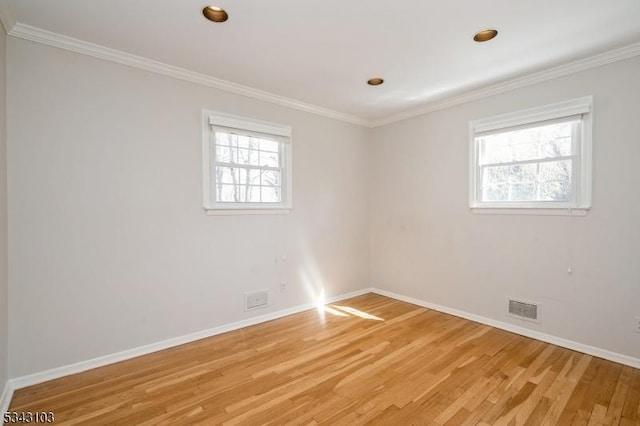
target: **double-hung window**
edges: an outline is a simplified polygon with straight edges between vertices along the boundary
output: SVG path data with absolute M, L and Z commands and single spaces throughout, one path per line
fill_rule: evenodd
M 210 212 L 227 212 L 272 213 L 285 211 L 291 208 L 291 128 L 288 126 L 204 110 L 203 114 L 204 208 Z
M 471 122 L 470 129 L 470 207 L 474 209 L 502 209 L 495 212 L 510 210 L 514 212 L 549 213 L 565 211 L 586 212 L 591 206 L 591 142 L 592 98 L 586 97 L 560 103 Z

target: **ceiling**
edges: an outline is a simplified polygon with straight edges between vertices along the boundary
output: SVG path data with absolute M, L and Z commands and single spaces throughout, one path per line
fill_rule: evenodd
M 210 0 L 112 0 L 106 1 L 68 0 L 8 0 L 5 6 L 14 21 L 142 57 L 372 122 L 489 85 L 635 43 L 640 42 L 640 0 L 494 0 L 481 2 L 476 0 L 439 1 L 431 0 L 401 0 L 393 2 L 378 0 Z M 205 20 L 200 10 L 209 3 L 222 7 L 230 14 L 228 22 L 217 24 Z M 472 41 L 474 33 L 485 28 L 497 28 L 500 34 L 492 41 L 482 44 Z M 372 87 L 366 84 L 367 79 L 380 76 L 386 80 L 382 86 Z

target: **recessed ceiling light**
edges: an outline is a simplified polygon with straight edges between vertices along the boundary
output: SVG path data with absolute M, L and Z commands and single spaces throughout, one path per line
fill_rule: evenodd
M 219 7 L 215 6 L 207 6 L 202 11 L 203 15 L 209 20 L 215 22 L 223 22 L 227 21 L 228 17 L 227 12 L 223 9 Z
M 377 78 L 372 78 L 367 81 L 367 84 L 373 86 L 377 86 L 383 84 L 384 80 L 381 78 L 379 78 L 375 77 Z
M 485 29 L 487 30 L 480 31 L 475 34 L 473 38 L 475 42 L 485 42 L 490 40 L 494 38 L 498 35 L 498 31 L 494 29 Z

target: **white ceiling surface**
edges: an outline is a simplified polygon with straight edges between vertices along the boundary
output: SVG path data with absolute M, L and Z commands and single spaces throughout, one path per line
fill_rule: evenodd
M 226 23 L 214 24 L 204 19 L 200 12 L 208 0 L 120 0 L 98 1 L 76 0 L 8 0 L 9 9 L 18 22 L 239 84 L 365 119 L 376 120 L 493 83 L 640 41 L 640 0 L 493 0 L 489 1 L 465 0 L 450 1 L 420 0 L 384 1 L 378 0 L 212 0 L 212 4 L 225 8 L 230 16 Z M 497 28 L 501 34 L 491 42 L 480 44 L 472 40 L 473 33 L 484 28 Z M 385 85 L 368 87 L 365 80 L 375 76 L 384 77 Z

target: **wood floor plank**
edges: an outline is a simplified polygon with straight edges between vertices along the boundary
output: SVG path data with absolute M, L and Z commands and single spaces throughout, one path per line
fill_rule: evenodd
M 640 370 L 636 369 L 632 370 L 629 389 L 623 405 L 621 420 L 621 424 L 629 425 L 635 422 L 640 423 Z
M 607 361 L 452 316 L 374 294 L 368 294 L 312 310 L 16 391 L 9 411 L 54 411 L 57 424 L 122 425 L 352 425 L 369 424 L 392 425 L 574 425 L 640 425 L 640 370 Z

